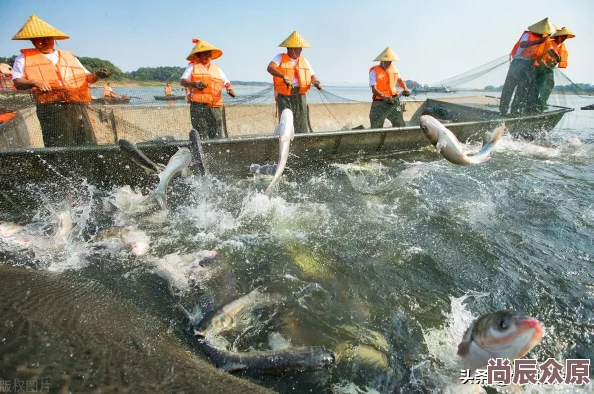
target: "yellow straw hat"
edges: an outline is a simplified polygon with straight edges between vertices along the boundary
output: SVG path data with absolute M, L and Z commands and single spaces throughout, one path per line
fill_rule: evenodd
M 551 35 L 551 37 L 562 36 L 567 36 L 568 40 L 570 38 L 574 38 L 575 36 L 568 28 L 564 27 L 561 27 L 563 28 L 557 30 L 556 32 Z
M 375 61 L 398 61 L 400 60 L 396 54 L 388 47 L 386 47 L 386 49 L 379 54 L 374 60 Z
M 21 28 L 14 36 L 11 40 L 29 40 L 34 38 L 51 37 L 57 40 L 61 40 L 70 38 L 69 36 L 42 20 L 35 15 L 31 15 L 29 18 Z
M 302 48 L 311 47 L 311 46 L 297 31 L 293 31 L 293 33 L 279 45 L 279 47 L 296 48 Z
M 197 53 L 208 51 L 212 51 L 211 59 L 213 60 L 218 58 L 222 56 L 223 52 L 219 49 L 204 40 L 200 39 L 192 39 L 192 42 L 196 44 L 189 55 L 188 54 L 187 60 L 191 61 L 193 56 Z
M 544 35 L 550 35 L 556 32 L 556 26 L 548 19 L 550 18 L 546 18 L 528 27 L 528 30 L 534 33 Z

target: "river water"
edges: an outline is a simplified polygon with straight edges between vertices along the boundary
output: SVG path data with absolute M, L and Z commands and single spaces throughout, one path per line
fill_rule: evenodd
M 166 323 L 169 335 L 182 337 L 197 352 L 187 334 L 188 322 L 175 306 L 178 302 L 199 318 L 229 300 L 256 289 L 281 295 L 283 302 L 265 307 L 242 327 L 224 335 L 236 351 L 270 349 L 270 334 L 278 334 L 295 346 L 318 345 L 342 355 L 337 367 L 326 371 L 266 376 L 252 373 L 248 378 L 282 392 L 376 393 L 407 392 L 457 392 L 455 364 L 457 345 L 470 321 L 484 313 L 508 307 L 538 318 L 547 331 L 542 343 L 528 355 L 542 362 L 550 357 L 562 360 L 574 358 L 594 358 L 594 112 L 578 110 L 594 100 L 575 96 L 552 97 L 552 101 L 578 109 L 565 115 L 557 127 L 542 140 L 529 141 L 504 137 L 488 163 L 464 167 L 452 165 L 428 148 L 396 155 L 388 159 L 329 166 L 313 174 L 291 168 L 291 159 L 277 193 L 270 199 L 262 193 L 271 178 L 261 176 L 238 179 L 180 178 L 169 186 L 169 212 L 163 213 L 143 203 L 142 192 L 121 188 L 106 191 L 85 183 L 68 193 L 75 225 L 64 250 L 21 249 L 4 240 L 0 244 L 4 263 L 58 272 L 77 270 L 81 275 L 106 284 Z M 170 289 L 156 271 L 164 256 L 174 253 L 184 254 L 202 250 L 217 250 L 216 262 L 194 277 L 188 289 Z M 37 212 L 4 212 L 4 216 L 42 234 L 55 220 L 47 208 L 59 209 L 60 195 L 45 185 L 31 185 L 31 192 L 41 197 Z M 143 232 L 150 238 L 149 253 L 136 257 L 116 243 L 91 243 L 91 235 L 110 226 L 127 226 Z M 369 93 L 362 88 L 346 88 L 336 95 L 359 100 Z M 542 392 L 575 392 L 575 386 L 540 387 L 531 388 Z M 189 267 L 182 264 L 175 267 L 175 274 L 186 275 Z M 592 392 L 591 386 L 579 390 Z

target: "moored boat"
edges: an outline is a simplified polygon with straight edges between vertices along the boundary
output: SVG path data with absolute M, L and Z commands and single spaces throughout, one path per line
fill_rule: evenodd
M 91 101 L 92 104 L 115 105 L 122 104 L 129 104 L 131 99 L 130 97 L 113 98 L 109 98 L 105 97 L 106 98 L 93 98 Z

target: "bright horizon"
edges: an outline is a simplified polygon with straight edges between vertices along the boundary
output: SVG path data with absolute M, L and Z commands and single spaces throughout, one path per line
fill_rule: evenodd
M 271 82 L 266 67 L 275 55 L 285 50 L 277 46 L 295 29 L 313 46 L 302 51 L 324 85 L 367 85 L 368 69 L 377 63 L 372 60 L 388 46 L 402 59 L 395 64 L 403 78 L 430 84 L 454 77 L 508 54 L 512 47 L 526 27 L 548 16 L 558 27 L 567 26 L 577 37 L 566 42 L 569 53 L 569 66 L 564 72 L 573 82 L 594 84 L 593 66 L 594 2 L 587 0 L 541 0 L 537 7 L 532 3 L 503 0 L 495 3 L 461 0 L 451 4 L 441 1 L 408 2 L 396 5 L 394 1 L 380 0 L 373 3 L 352 0 L 317 2 L 306 0 L 299 2 L 302 13 L 287 4 L 269 1 L 247 2 L 233 0 L 220 2 L 210 1 L 197 6 L 197 2 L 180 0 L 166 7 L 163 2 L 149 0 L 139 3 L 108 0 L 100 1 L 82 1 L 60 0 L 42 2 L 31 0 L 2 0 L 6 11 L 0 15 L 0 56 L 8 57 L 19 53 L 20 49 L 32 47 L 31 42 L 10 40 L 32 13 L 71 37 L 67 40 L 58 41 L 59 48 L 72 51 L 77 56 L 101 58 L 128 72 L 143 67 L 176 66 L 183 67 L 187 64 L 186 57 L 193 47 L 192 38 L 204 39 L 224 51 L 223 57 L 215 60 L 230 80 Z M 484 76 L 461 86 L 482 88 L 487 85 L 502 86 L 507 70 L 506 64 Z

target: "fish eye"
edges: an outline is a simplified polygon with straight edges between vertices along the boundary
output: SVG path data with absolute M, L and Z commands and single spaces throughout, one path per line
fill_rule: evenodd
M 501 318 L 499 322 L 499 328 L 503 330 L 507 330 L 509 327 L 509 319 L 506 317 L 502 318 Z

